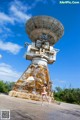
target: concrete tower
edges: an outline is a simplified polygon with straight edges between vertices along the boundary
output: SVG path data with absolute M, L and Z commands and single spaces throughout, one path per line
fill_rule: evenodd
M 50 64 L 54 63 L 56 60 L 56 55 L 58 51 L 58 49 L 56 49 L 52 46 L 62 37 L 64 30 L 63 25 L 56 19 L 49 16 L 35 16 L 28 20 L 26 24 L 26 31 L 29 37 L 32 41 L 31 45 L 30 43 L 29 45 L 27 42 L 24 44 L 28 46 L 27 50 L 25 54 L 25 58 L 28 60 L 31 60 L 31 64 L 30 65 L 27 69 L 15 84 L 12 91 L 10 93 L 11 96 L 21 97 L 24 98 L 37 100 L 41 100 L 41 93 L 43 84 L 46 83 L 48 87 L 47 91 L 49 97 L 51 94 L 51 85 L 50 76 L 49 74 L 47 65 Z

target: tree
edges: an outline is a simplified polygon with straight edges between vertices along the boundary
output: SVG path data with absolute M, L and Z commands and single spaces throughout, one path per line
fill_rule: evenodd
M 8 86 L 2 81 L 0 81 L 0 92 L 3 93 L 8 93 Z
M 75 88 L 61 89 L 60 87 L 56 87 L 54 94 L 54 98 L 57 100 L 62 101 L 69 103 L 71 103 L 80 104 L 80 89 L 79 88 Z
M 0 93 L 4 93 L 8 94 L 9 91 L 13 89 L 12 88 L 15 82 L 3 82 L 1 79 L 0 84 Z

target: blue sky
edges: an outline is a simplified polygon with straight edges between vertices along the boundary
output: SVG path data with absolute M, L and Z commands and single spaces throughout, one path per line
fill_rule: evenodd
M 53 86 L 59 86 L 64 88 L 65 87 L 69 87 L 71 84 L 71 87 L 80 88 L 80 4 L 59 4 L 59 0 L 0 0 L 0 79 L 4 80 L 5 81 L 15 81 L 19 79 L 22 73 L 23 73 L 30 63 L 30 61 L 26 60 L 25 61 L 24 54 L 26 52 L 26 48 L 24 48 L 24 44 L 27 40 L 27 42 L 31 42 L 27 35 L 25 31 L 25 24 L 27 21 L 27 20 L 33 16 L 40 15 L 47 15 L 56 18 L 61 21 L 64 26 L 64 36 L 55 44 L 55 48 L 60 49 L 60 51 L 57 55 L 57 59 L 55 63 L 50 65 L 48 65 L 51 79 L 53 82 Z

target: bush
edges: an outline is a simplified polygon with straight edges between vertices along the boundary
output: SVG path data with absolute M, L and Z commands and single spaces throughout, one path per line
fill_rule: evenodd
M 63 101 L 69 103 L 80 104 L 80 89 L 78 88 L 73 89 L 75 88 L 70 89 L 72 88 L 66 89 L 61 89 L 60 87 L 56 87 L 56 89 L 54 93 L 54 97 L 56 100 Z
M 0 84 L 0 93 L 4 93 L 8 94 L 8 93 L 12 88 L 14 84 L 14 82 L 3 82 L 1 79 Z

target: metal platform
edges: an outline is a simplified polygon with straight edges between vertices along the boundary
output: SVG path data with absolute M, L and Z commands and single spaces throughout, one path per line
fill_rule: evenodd
M 62 36 L 64 32 L 64 28 L 62 24 L 56 19 L 52 17 L 48 16 L 36 16 L 34 17 L 33 17 L 27 21 L 26 26 L 26 31 L 29 36 L 30 39 L 34 42 L 37 40 L 43 40 L 45 41 L 43 42 L 48 41 L 50 45 L 52 45 L 56 43 Z

